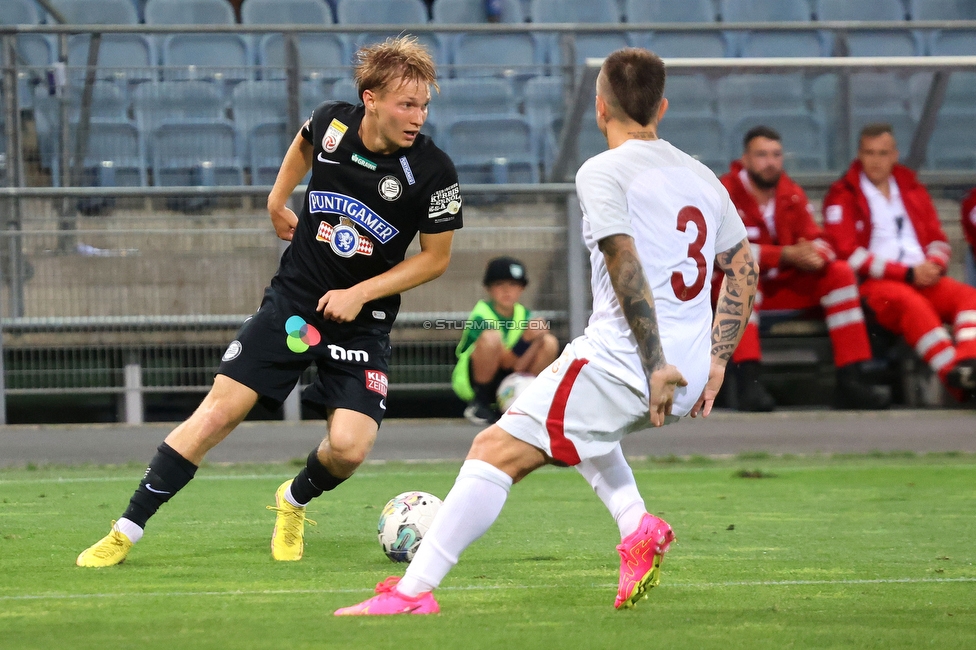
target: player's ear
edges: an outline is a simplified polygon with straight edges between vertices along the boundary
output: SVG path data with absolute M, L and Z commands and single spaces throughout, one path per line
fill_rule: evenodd
M 659 105 L 656 119 L 656 123 L 660 123 L 661 120 L 664 116 L 669 106 L 668 98 L 662 97 L 661 101 Z
M 374 110 L 375 106 L 376 94 L 372 89 L 365 89 L 362 94 L 362 100 L 366 108 L 370 110 Z

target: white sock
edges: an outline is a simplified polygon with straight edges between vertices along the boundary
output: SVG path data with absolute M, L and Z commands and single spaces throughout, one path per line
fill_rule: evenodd
M 463 464 L 453 487 L 445 499 L 429 530 L 423 539 L 417 553 L 397 587 L 402 594 L 413 597 L 436 588 L 455 564 L 463 551 L 486 532 L 498 517 L 507 498 L 513 479 L 489 463 L 478 460 L 467 460 Z
M 638 489 L 634 476 L 618 444 L 614 450 L 606 455 L 584 460 L 576 466 L 577 471 L 585 478 L 608 509 L 616 522 L 622 539 L 637 530 L 646 511 L 646 507 Z
M 122 517 L 116 521 L 114 528 L 125 535 L 132 543 L 138 542 L 144 534 L 144 529 L 125 517 Z
M 305 507 L 308 503 L 301 503 L 296 500 L 292 493 L 292 485 L 290 484 L 283 495 L 285 501 L 292 505 L 296 507 Z

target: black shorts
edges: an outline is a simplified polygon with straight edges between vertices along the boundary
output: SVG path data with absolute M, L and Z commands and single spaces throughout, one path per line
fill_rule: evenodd
M 368 415 L 380 424 L 386 408 L 389 363 L 392 351 L 388 333 L 382 330 L 326 320 L 319 314 L 310 310 L 299 310 L 290 300 L 269 287 L 258 311 L 246 320 L 225 352 L 216 371 L 258 392 L 261 404 L 271 409 L 277 409 L 290 393 L 307 367 L 314 361 L 317 367 L 317 378 L 303 391 L 302 400 L 308 406 L 324 417 L 329 409 L 344 408 Z

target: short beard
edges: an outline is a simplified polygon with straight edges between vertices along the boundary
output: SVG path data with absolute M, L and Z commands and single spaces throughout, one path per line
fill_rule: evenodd
M 751 181 L 758 189 L 765 190 L 770 190 L 776 188 L 782 174 L 777 174 L 773 180 L 767 181 L 756 173 L 750 170 L 746 170 Z

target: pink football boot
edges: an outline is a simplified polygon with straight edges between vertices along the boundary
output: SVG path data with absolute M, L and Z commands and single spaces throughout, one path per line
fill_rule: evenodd
M 375 590 L 377 595 L 355 605 L 334 611 L 335 616 L 358 616 L 408 614 L 434 614 L 439 613 L 439 606 L 431 592 L 426 592 L 414 597 L 409 597 L 399 592 L 396 588 L 400 577 L 390 577 L 377 585 Z
M 671 543 L 675 538 L 671 527 L 663 520 L 649 514 L 645 514 L 638 529 L 627 537 L 616 547 L 621 557 L 620 576 L 618 591 L 614 605 L 618 609 L 633 607 L 640 600 L 647 597 L 647 591 L 660 583 L 660 564 Z

